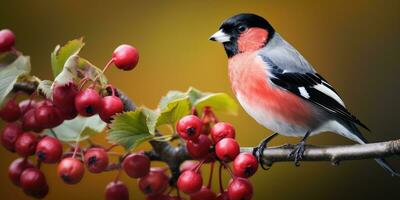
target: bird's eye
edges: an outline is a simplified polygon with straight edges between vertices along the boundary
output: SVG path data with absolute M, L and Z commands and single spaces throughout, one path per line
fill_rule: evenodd
M 238 27 L 238 31 L 241 33 L 245 32 L 247 29 L 247 27 L 242 25 Z

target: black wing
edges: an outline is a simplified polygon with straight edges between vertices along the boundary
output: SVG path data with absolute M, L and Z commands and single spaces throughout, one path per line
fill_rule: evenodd
M 313 103 L 319 106 L 328 112 L 344 120 L 352 122 L 359 125 L 368 130 L 370 129 L 365 125 L 353 115 L 345 108 L 343 103 L 337 93 L 329 84 L 323 77 L 316 73 L 306 73 L 286 72 L 278 66 L 272 62 L 269 58 L 263 56 L 263 60 L 267 63 L 270 68 L 269 71 L 271 73 L 270 81 L 276 85 L 285 89 L 295 94 L 300 97 Z

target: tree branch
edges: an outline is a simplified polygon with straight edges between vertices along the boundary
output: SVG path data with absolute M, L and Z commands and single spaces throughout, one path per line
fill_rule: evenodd
M 340 161 L 349 160 L 354 160 L 380 158 L 396 155 L 400 155 L 400 140 L 391 140 L 393 141 L 365 144 L 360 145 L 360 144 L 341 146 L 317 146 L 307 145 L 301 161 L 329 161 L 336 166 Z M 146 152 L 152 159 L 165 162 L 170 168 L 172 173 L 171 184 L 175 184 L 176 179 L 179 177 L 179 166 L 183 161 L 191 159 L 187 151 L 185 146 L 179 146 L 175 147 L 168 142 L 150 141 L 152 147 L 152 151 Z M 283 162 L 294 161 L 294 157 L 289 157 L 295 146 L 293 145 L 287 144 L 282 146 L 266 148 L 262 154 L 265 165 L 270 166 L 276 162 Z M 18 92 L 32 93 L 36 90 L 37 84 L 33 82 L 25 82 L 23 83 L 18 83 L 14 86 L 13 91 Z M 117 94 L 123 101 L 125 111 L 135 110 L 136 108 L 135 104 L 122 92 L 117 89 Z M 242 147 L 240 152 L 253 152 L 254 148 L 252 147 Z M 111 169 L 119 166 L 111 166 Z
M 374 143 L 364 144 L 359 144 L 340 146 L 317 146 L 307 145 L 304 153 L 302 157 L 302 161 L 329 161 L 336 166 L 340 161 L 351 160 L 356 160 L 389 157 L 389 156 L 400 155 L 400 140 L 393 140 L 391 141 Z M 272 166 L 273 163 L 277 162 L 281 162 L 294 161 L 294 158 L 288 156 L 294 149 L 295 145 L 286 144 L 281 146 L 276 147 L 266 148 L 263 153 L 263 160 L 267 166 Z M 253 148 L 246 147 L 248 148 L 241 148 L 241 152 L 253 152 Z

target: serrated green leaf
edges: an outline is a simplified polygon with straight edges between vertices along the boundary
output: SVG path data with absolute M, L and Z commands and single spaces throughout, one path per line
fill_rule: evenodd
M 190 103 L 190 101 L 188 97 L 184 97 L 184 98 L 177 99 L 168 103 L 165 108 L 161 111 L 157 120 L 157 122 L 156 126 L 159 126 L 165 124 L 174 124 L 180 119 L 184 116 L 189 114 L 191 110 Z
M 52 97 L 52 91 L 51 87 L 53 83 L 52 81 L 48 80 L 41 80 L 38 85 L 38 89 L 41 93 L 45 95 L 47 99 L 51 99 Z
M 100 86 L 104 86 L 107 84 L 107 80 L 101 70 L 86 60 L 82 58 L 81 58 L 77 55 L 73 55 L 66 61 L 63 70 L 58 75 L 55 79 L 52 87 L 54 87 L 54 84 L 66 84 L 73 81 L 77 81 L 83 79 L 83 78 L 87 78 L 93 81 L 94 81 L 97 76 L 99 76 L 100 77 L 96 80 L 102 85 Z
M 137 110 L 123 113 L 116 116 L 112 122 L 110 126 L 111 127 L 107 137 L 110 142 L 118 144 L 124 146 L 126 150 L 132 150 L 140 144 L 153 138 L 154 137 L 150 132 L 147 125 L 147 117 L 142 108 Z
M 75 39 L 68 42 L 63 46 L 61 47 L 58 45 L 52 53 L 51 56 L 51 60 L 53 76 L 56 77 L 63 69 L 65 63 L 68 59 L 69 58 L 74 55 L 77 55 L 84 45 L 83 40 L 82 38 L 78 39 Z
M 59 126 L 52 129 L 53 131 L 46 129 L 43 133 L 47 135 L 51 135 L 55 134 L 60 141 L 69 142 L 76 141 L 79 137 L 79 140 L 85 140 L 91 136 L 102 132 L 107 125 L 100 119 L 98 115 L 95 115 L 90 117 L 83 117 L 79 116 L 74 119 L 65 121 Z
M 30 70 L 31 70 L 30 59 L 28 56 L 19 56 L 18 58 L 14 60 L 10 65 L 4 66 L 0 68 L 0 104 L 2 104 L 7 95 L 10 93 L 13 88 L 14 85 L 20 76 L 24 75 L 29 74 Z
M 149 132 L 153 135 L 155 134 L 155 130 L 156 128 L 157 122 L 159 115 L 159 113 L 152 110 L 148 108 L 144 107 L 142 107 L 142 111 L 143 113 L 146 117 L 146 122 Z
M 172 90 L 167 93 L 167 95 L 163 96 L 160 101 L 158 106 L 159 110 L 164 110 L 170 102 L 187 97 L 187 93 L 182 92 L 180 91 Z
M 195 106 L 198 111 L 201 111 L 207 106 L 211 107 L 214 111 L 218 111 L 223 112 L 230 114 L 236 115 L 238 111 L 238 106 L 235 100 L 228 95 L 224 93 L 204 93 L 203 97 L 199 99 L 197 99 L 193 105 Z

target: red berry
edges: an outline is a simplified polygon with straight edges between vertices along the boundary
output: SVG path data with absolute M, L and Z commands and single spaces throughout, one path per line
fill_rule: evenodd
M 9 99 L 11 100 L 8 100 L 0 111 L 0 118 L 7 122 L 13 122 L 19 119 L 21 116 L 22 115 L 21 110 L 19 106 L 14 99 Z
M 106 200 L 129 200 L 129 192 L 127 187 L 123 182 L 119 181 L 112 181 L 114 182 L 110 182 L 106 187 L 105 196 L 106 196 Z
M 46 197 L 49 191 L 49 188 L 47 184 L 44 185 L 40 188 L 37 190 L 23 190 L 25 194 L 35 198 L 38 199 L 42 199 Z
M 38 103 L 34 100 L 28 99 L 21 101 L 19 104 L 20 109 L 22 113 L 23 114 L 24 114 L 29 110 L 36 107 L 36 103 Z
M 114 50 L 112 57 L 114 61 L 114 64 L 120 69 L 128 71 L 133 69 L 137 65 L 139 58 L 139 54 L 136 48 L 130 45 L 124 44 L 123 44 L 119 46 Z
M 202 178 L 200 174 L 196 172 L 187 170 L 189 171 L 187 171 L 183 172 L 179 177 L 178 180 L 177 185 L 179 189 L 180 190 L 187 194 L 192 194 L 199 191 L 201 188 L 203 183 Z
M 15 36 L 13 32 L 11 30 L 7 29 L 2 29 L 4 30 L 0 30 L 0 52 L 3 52 L 11 50 L 11 49 L 14 45 L 15 41 Z
M 58 175 L 65 183 L 70 184 L 75 184 L 79 182 L 82 178 L 84 174 L 84 168 L 83 163 L 79 160 L 75 158 L 70 157 L 62 160 L 59 164 L 57 169 L 57 173 Z
M 195 159 L 199 159 L 207 157 L 209 154 L 210 156 L 210 149 L 212 145 L 212 141 L 211 140 L 207 135 L 201 134 L 198 139 L 197 141 L 189 140 L 187 143 L 187 149 L 191 157 Z
M 132 178 L 140 178 L 145 176 L 149 173 L 150 169 L 150 160 L 147 156 L 140 154 L 129 154 L 124 160 L 122 164 L 122 166 L 124 170 L 127 174 L 129 176 Z
M 34 168 L 34 167 L 33 163 L 29 160 L 24 158 L 19 158 L 15 160 L 10 164 L 8 172 L 8 175 L 10 179 L 15 185 L 19 186 L 20 184 L 20 178 L 21 174 L 25 169 L 30 168 Z
M 169 178 L 168 177 L 164 172 L 154 171 L 150 171 L 147 175 L 143 177 L 138 180 L 139 189 L 145 194 L 155 196 L 153 195 L 158 195 L 164 192 L 168 187 Z
M 190 199 L 193 200 L 215 200 L 216 198 L 216 194 L 210 189 L 205 186 L 201 186 L 203 187 L 199 191 L 195 193 L 190 195 Z
M 18 154 L 23 157 L 25 157 L 30 156 L 35 154 L 36 147 L 37 143 L 37 140 L 36 135 L 30 132 L 26 132 L 21 135 L 18 138 L 15 143 L 15 149 Z
M 198 161 L 191 160 L 187 160 L 183 162 L 180 166 L 180 171 L 181 173 L 188 170 L 193 170 L 197 167 L 199 163 Z M 199 172 L 200 174 L 200 169 Z
M 45 163 L 55 163 L 59 161 L 62 155 L 63 151 L 63 147 L 59 140 L 55 138 L 48 136 L 47 136 L 42 139 L 41 139 L 37 145 L 36 150 L 36 155 L 40 161 L 44 162 Z
M 35 168 L 27 168 L 21 173 L 20 180 L 20 184 L 22 188 L 22 189 L 30 191 L 40 191 L 42 188 L 43 187 L 47 185 L 47 183 L 44 174 L 39 169 Z
M 94 173 L 98 173 L 102 172 L 107 168 L 109 161 L 108 155 L 106 151 L 102 148 L 91 148 L 85 153 L 84 158 L 85 162 L 87 167 L 90 172 Z
M 75 100 L 75 107 L 79 114 L 83 116 L 91 116 L 98 113 L 100 111 L 101 107 L 101 97 L 96 90 L 89 88 L 86 89 L 81 91 L 76 95 Z
M 23 115 L 22 120 L 22 129 L 25 131 L 33 131 L 38 133 L 42 131 L 43 129 L 40 125 L 36 120 L 35 115 L 35 108 L 31 108 L 33 109 L 30 109 Z
M 223 122 L 219 122 L 212 127 L 211 132 L 211 136 L 214 143 L 218 143 L 221 139 L 226 138 L 235 138 L 235 130 L 233 126 L 229 123 Z
M 115 114 L 123 112 L 124 107 L 123 103 L 120 98 L 119 98 L 115 96 L 105 96 L 101 101 L 101 108 L 99 114 L 100 117 L 104 122 L 109 123 L 111 122 L 112 118 Z
M 219 193 L 216 198 L 216 200 L 230 200 L 229 197 L 228 192 L 226 191 L 222 192 L 224 193 Z
M 230 138 L 225 138 L 221 140 L 215 145 L 215 150 L 216 154 L 219 159 L 224 161 L 227 162 L 234 160 L 236 156 L 240 153 L 240 148 L 238 143 L 234 139 Z
M 15 143 L 20 135 L 24 132 L 22 130 L 18 125 L 10 123 L 12 124 L 6 124 L 1 134 L 1 142 L 4 147 L 8 150 L 12 152 L 15 152 Z
M 252 198 L 253 194 L 253 190 L 252 185 L 248 179 L 242 178 L 235 178 L 229 183 L 228 188 L 228 195 L 230 200 L 249 200 Z
M 54 105 L 48 106 L 50 105 L 43 105 L 35 109 L 35 118 L 37 123 L 43 128 L 53 128 L 61 124 L 63 121 L 62 117 L 59 110 Z
M 72 82 L 69 83 L 64 85 L 56 85 L 53 90 L 53 94 L 52 96 L 54 105 L 55 105 L 59 108 L 63 118 L 67 120 L 75 118 L 77 115 L 77 111 L 75 107 L 75 98 L 78 92 L 78 87 Z
M 197 116 L 193 115 L 187 115 L 178 121 L 177 126 L 177 131 L 182 138 L 186 140 L 197 140 L 202 131 L 202 122 Z
M 242 178 L 247 178 L 251 176 L 257 171 L 258 167 L 258 163 L 257 158 L 250 153 L 246 152 L 247 153 L 242 153 L 237 156 L 233 162 L 233 172 L 235 176 L 244 177 Z

